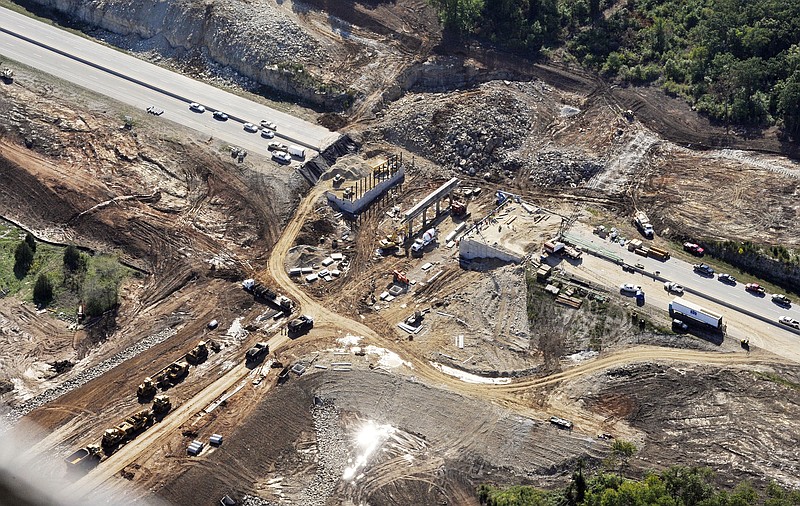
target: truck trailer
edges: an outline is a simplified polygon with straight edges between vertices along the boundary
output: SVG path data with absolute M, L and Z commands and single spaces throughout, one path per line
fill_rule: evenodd
M 721 332 L 724 332 L 723 317 L 717 314 L 691 302 L 677 298 L 675 298 L 669 305 L 670 316 L 674 318 L 679 318 L 685 322 L 700 324 L 714 329 Z

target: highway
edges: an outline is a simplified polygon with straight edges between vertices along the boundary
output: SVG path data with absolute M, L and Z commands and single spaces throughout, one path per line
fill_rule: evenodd
M 764 318 L 776 323 L 776 333 L 790 335 L 796 339 L 800 338 L 787 327 L 777 326 L 778 317 L 789 316 L 800 321 L 800 301 L 793 301 L 790 309 L 773 303 L 770 294 L 758 296 L 746 291 L 743 283 L 738 282 L 735 286 L 718 281 L 716 274 L 712 277 L 706 277 L 694 272 L 693 264 L 676 258 L 672 258 L 664 262 L 651 258 L 644 258 L 611 241 L 590 234 L 584 230 L 575 228 L 568 235 L 576 236 L 592 246 L 600 248 L 622 258 L 627 263 L 631 265 L 642 264 L 645 271 L 652 273 L 658 271 L 660 276 L 695 291 L 720 300 L 726 303 L 746 309 Z M 702 258 L 698 258 L 695 263 L 702 263 Z M 732 270 L 729 274 L 736 275 Z
M 212 137 L 265 155 L 269 140 L 243 130 L 242 122 L 259 123 L 263 118 L 278 124 L 276 140 L 289 144 L 298 144 L 319 151 L 333 143 L 339 136 L 323 127 L 149 63 L 117 50 L 35 20 L 4 8 L 0 8 L 0 54 L 45 72 L 142 110 L 152 105 L 166 112 L 156 120 L 168 119 L 198 131 L 202 140 Z M 210 110 L 203 114 L 195 113 L 188 110 L 188 102 L 198 102 Z M 231 116 L 230 120 L 223 122 L 212 119 L 212 110 L 221 110 Z

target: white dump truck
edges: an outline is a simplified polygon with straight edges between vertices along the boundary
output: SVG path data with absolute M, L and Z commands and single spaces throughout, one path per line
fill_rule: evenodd
M 653 227 L 647 215 L 643 211 L 638 211 L 634 217 L 634 223 L 643 235 L 648 238 L 652 238 L 654 234 Z

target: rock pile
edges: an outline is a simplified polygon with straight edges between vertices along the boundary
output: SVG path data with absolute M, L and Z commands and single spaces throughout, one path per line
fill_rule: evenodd
M 348 448 L 344 441 L 344 439 L 339 421 L 339 413 L 331 401 L 325 400 L 315 406 L 312 413 L 317 440 L 317 466 L 316 473 L 310 484 L 301 492 L 300 504 L 311 506 L 324 506 L 338 484 L 342 478 L 346 465 L 346 455 L 348 455 Z
M 530 161 L 529 166 L 531 167 L 528 179 L 539 186 L 575 186 L 589 179 L 605 168 L 599 161 L 589 158 L 581 153 L 573 153 L 561 151 L 541 151 L 536 153 L 534 159 Z

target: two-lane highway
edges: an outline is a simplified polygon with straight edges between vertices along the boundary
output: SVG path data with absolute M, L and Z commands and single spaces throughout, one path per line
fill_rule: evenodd
M 142 110 L 152 105 L 165 110 L 164 115 L 159 118 L 168 119 L 197 130 L 206 139 L 211 136 L 241 147 L 266 154 L 267 139 L 243 131 L 241 122 L 236 119 L 257 124 L 263 119 L 274 121 L 278 126 L 278 137 L 283 137 L 283 142 L 303 145 L 310 149 L 323 150 L 340 136 L 323 127 L 146 62 L 122 52 L 0 7 L 0 54 Z M 224 122 L 213 121 L 210 111 L 199 115 L 188 110 L 188 102 L 199 102 L 211 110 L 222 110 L 235 119 Z

